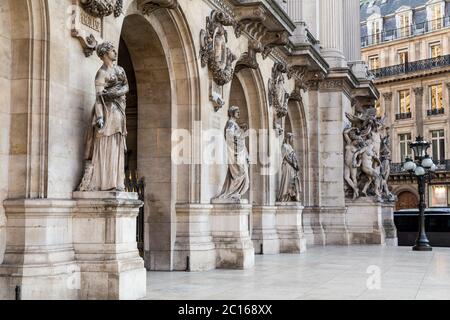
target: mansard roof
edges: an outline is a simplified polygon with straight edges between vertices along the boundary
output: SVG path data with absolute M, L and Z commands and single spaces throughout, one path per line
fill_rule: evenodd
M 361 22 L 366 21 L 368 17 L 375 13 L 379 13 L 383 17 L 388 15 L 395 14 L 400 8 L 405 7 L 409 7 L 414 10 L 416 8 L 421 7 L 426 5 L 431 0 L 362 0 L 360 8 L 361 18 Z

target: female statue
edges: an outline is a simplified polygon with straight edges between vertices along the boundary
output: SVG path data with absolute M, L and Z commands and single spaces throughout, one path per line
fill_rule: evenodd
M 229 119 L 225 128 L 225 138 L 227 146 L 228 156 L 228 172 L 222 191 L 212 202 L 224 202 L 222 201 L 240 202 L 241 198 L 249 190 L 249 172 L 248 168 L 249 164 L 249 156 L 245 141 L 249 135 L 247 126 L 240 127 L 237 122 L 240 116 L 239 106 L 231 106 L 228 111 Z
M 126 138 L 127 134 L 126 125 L 126 116 L 125 112 L 126 104 L 126 95 L 129 91 L 128 83 L 125 71 L 121 67 L 116 65 L 117 55 L 113 45 L 109 42 L 101 43 L 97 48 L 97 53 L 103 64 L 97 73 L 95 82 L 96 90 L 96 99 L 91 126 L 88 131 L 85 159 L 90 164 L 86 170 L 82 183 L 80 187 L 80 191 L 125 191 L 124 182 L 125 178 L 124 165 L 126 149 Z
M 301 200 L 300 191 L 301 193 L 301 186 L 299 176 L 299 166 L 297 157 L 295 152 L 292 146 L 293 140 L 293 133 L 288 133 L 285 138 L 282 147 L 282 155 L 283 159 L 282 170 L 282 175 L 279 192 L 277 198 L 277 202 L 300 202 Z

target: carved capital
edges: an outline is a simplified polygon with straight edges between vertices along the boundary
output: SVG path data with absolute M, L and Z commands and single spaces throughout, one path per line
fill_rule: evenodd
M 387 92 L 382 94 L 384 99 L 384 100 L 388 101 L 392 101 L 392 96 L 393 96 L 392 92 Z
M 417 87 L 413 88 L 413 90 L 415 95 L 420 97 L 423 96 L 424 90 L 424 88 L 422 87 Z

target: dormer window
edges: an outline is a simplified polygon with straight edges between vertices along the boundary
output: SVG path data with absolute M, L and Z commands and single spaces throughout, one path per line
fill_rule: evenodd
M 441 0 L 439 1 L 433 0 L 428 2 L 427 9 L 427 18 L 429 22 L 429 29 L 431 30 L 435 30 L 439 29 L 443 27 L 443 20 L 445 8 L 445 2 Z
M 398 9 L 396 15 L 396 23 L 398 31 L 397 35 L 399 38 L 408 37 L 411 35 L 412 16 L 412 12 L 411 8 L 404 6 Z
M 381 37 L 383 29 L 383 20 L 380 14 L 374 14 L 368 18 L 367 21 L 367 30 L 368 34 L 369 44 L 376 44 L 381 42 L 382 37 Z

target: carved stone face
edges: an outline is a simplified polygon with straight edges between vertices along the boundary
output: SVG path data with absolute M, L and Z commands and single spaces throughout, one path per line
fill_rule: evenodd
M 240 110 L 239 109 L 235 111 L 234 114 L 234 118 L 239 119 L 240 117 Z
M 117 59 L 117 53 L 115 48 L 112 49 L 106 54 L 104 58 L 109 59 L 111 61 L 116 61 Z

